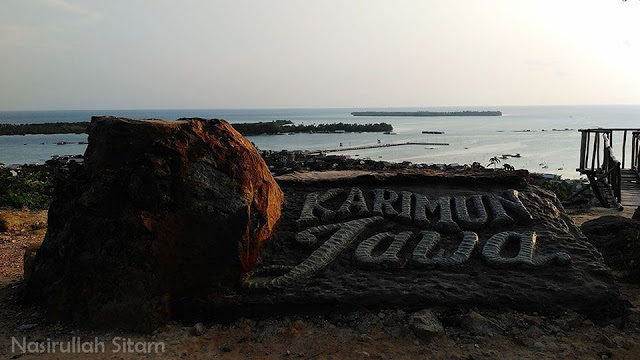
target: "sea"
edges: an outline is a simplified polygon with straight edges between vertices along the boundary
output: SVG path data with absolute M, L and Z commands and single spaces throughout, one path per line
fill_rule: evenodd
M 559 175 L 564 179 L 579 178 L 578 168 L 580 141 L 579 129 L 603 127 L 628 128 L 640 128 L 640 105 L 585 105 L 581 106 L 526 106 L 387 108 L 263 109 L 195 109 L 151 110 L 76 110 L 54 111 L 0 111 L 0 123 L 24 124 L 31 123 L 90 121 L 93 115 L 109 115 L 140 119 L 154 118 L 171 120 L 183 117 L 193 117 L 225 119 L 231 123 L 289 120 L 297 124 L 344 123 L 390 123 L 394 129 L 392 134 L 374 133 L 319 133 L 309 134 L 248 136 L 257 148 L 265 150 L 323 150 L 411 142 L 449 144 L 445 145 L 413 145 L 342 151 L 337 153 L 357 159 L 368 159 L 392 162 L 408 162 L 430 164 L 471 164 L 476 161 L 485 166 L 501 167 L 507 164 L 534 172 Z M 0 162 L 7 165 L 43 163 L 55 155 L 82 155 L 86 149 L 87 134 L 57 134 L 48 135 L 0 136 Z M 500 110 L 503 115 L 499 117 L 387 117 L 351 116 L 352 111 L 422 111 Z M 619 159 L 621 157 L 621 134 L 615 134 L 613 142 Z M 490 165 L 490 159 L 498 156 L 499 163 Z M 422 131 L 438 131 L 444 134 L 423 134 Z

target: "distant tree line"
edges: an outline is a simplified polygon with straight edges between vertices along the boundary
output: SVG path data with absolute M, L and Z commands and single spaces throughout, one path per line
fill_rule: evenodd
M 0 135 L 15 135 L 38 134 L 63 134 L 68 133 L 79 134 L 86 133 L 90 122 L 75 122 L 71 123 L 53 123 L 31 124 L 0 124 Z
M 251 135 L 289 133 L 314 133 L 349 132 L 385 132 L 392 131 L 393 127 L 389 124 L 385 123 L 365 124 L 339 123 L 304 125 L 294 125 L 290 120 L 277 120 L 270 122 L 248 123 L 237 123 L 232 125 L 237 131 L 246 136 Z
M 287 120 L 276 120 L 269 122 L 247 123 L 237 123 L 231 124 L 237 131 L 244 135 L 276 134 L 287 131 L 285 127 L 293 123 Z
M 313 125 L 294 125 L 292 121 L 286 120 L 277 120 L 269 122 L 247 123 L 236 123 L 232 125 L 237 131 L 246 136 L 251 135 L 287 133 L 307 133 L 316 132 L 320 133 L 333 132 L 383 132 L 392 131 L 393 127 L 389 124 L 385 123 L 367 124 L 357 124 L 337 123 Z M 73 133 L 78 134 L 87 133 L 90 122 L 66 122 L 62 123 L 22 124 L 0 124 L 0 135 L 52 134 L 58 134 Z

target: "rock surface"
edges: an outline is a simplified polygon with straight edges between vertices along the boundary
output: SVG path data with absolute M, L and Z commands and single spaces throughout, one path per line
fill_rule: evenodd
M 493 336 L 499 333 L 500 329 L 488 319 L 482 315 L 474 311 L 472 311 L 467 314 L 461 317 L 460 322 L 461 327 L 466 330 L 470 333 L 474 335 L 481 336 Z
M 625 280 L 635 282 L 640 282 L 640 270 L 637 265 L 640 260 L 640 241 L 638 241 L 638 235 L 640 232 L 640 221 L 619 216 L 604 216 L 599 218 L 588 221 L 582 224 L 581 228 L 592 244 L 601 251 L 606 262 L 611 268 L 619 272 Z M 636 239 L 634 242 L 630 239 Z
M 442 325 L 436 315 L 430 309 L 426 309 L 415 313 L 411 315 L 410 320 L 410 326 L 413 331 L 418 337 L 426 340 L 430 340 L 436 336 L 444 334 L 444 329 Z
M 476 172 L 473 176 L 449 176 L 431 171 L 412 171 L 407 173 L 329 174 L 302 174 L 278 178 L 287 199 L 281 224 L 270 247 L 263 253 L 256 269 L 245 282 L 246 288 L 240 296 L 247 312 L 259 313 L 269 307 L 287 311 L 298 309 L 399 307 L 409 310 L 427 306 L 502 308 L 550 314 L 573 310 L 594 320 L 621 316 L 625 307 L 611 273 L 600 254 L 564 212 L 561 204 L 553 194 L 525 183 L 526 177 L 509 174 L 503 178 L 495 171 Z
M 172 316 L 172 303 L 177 299 L 196 297 L 203 293 L 221 296 L 238 285 L 242 276 L 254 266 L 264 242 L 269 239 L 280 216 L 283 194 L 252 144 L 223 120 L 181 119 L 177 121 L 137 120 L 109 117 L 94 117 L 89 128 L 89 144 L 85 154 L 85 166 L 73 179 L 57 188 L 49 213 L 49 227 L 45 240 L 37 253 L 26 297 L 44 301 L 52 320 L 69 320 L 88 326 L 148 330 Z

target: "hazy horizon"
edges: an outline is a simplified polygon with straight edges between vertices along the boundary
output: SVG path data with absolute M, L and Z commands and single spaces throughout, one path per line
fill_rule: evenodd
M 446 108 L 457 109 L 456 108 L 473 110 L 473 108 L 495 108 L 495 110 L 501 110 L 501 108 L 536 107 L 612 107 L 635 106 L 640 106 L 640 102 L 636 104 L 550 104 L 528 104 L 524 105 L 520 104 L 510 105 L 450 105 L 428 106 L 372 106 L 358 107 L 354 106 L 336 107 L 268 107 L 216 108 L 85 108 L 63 109 L 0 109 L 0 112 L 44 112 L 89 111 L 177 111 L 181 110 L 194 111 L 225 110 L 304 110 L 323 109 L 325 110 L 356 109 L 433 109 L 439 108 L 446 109 Z
M 525 0 L 516 2 L 503 0 L 443 2 L 434 0 L 364 1 L 203 1 L 106 2 L 95 0 L 20 0 L 0 4 L 0 78 L 0 110 L 251 109 L 360 108 L 640 105 L 640 1 Z

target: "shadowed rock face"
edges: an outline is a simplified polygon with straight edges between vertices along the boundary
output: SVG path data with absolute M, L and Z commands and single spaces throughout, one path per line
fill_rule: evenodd
M 203 293 L 223 295 L 237 286 L 242 276 L 254 266 L 263 243 L 270 237 L 279 218 L 283 194 L 253 145 L 223 120 L 182 119 L 178 121 L 137 120 L 109 117 L 93 117 L 89 132 L 89 143 L 85 156 L 85 167 L 75 178 L 57 188 L 49 213 L 49 227 L 45 241 L 37 254 L 27 293 L 31 297 L 44 300 L 53 320 L 64 319 L 95 327 L 116 327 L 146 331 L 172 315 L 170 305 L 174 298 L 196 297 Z
M 640 221 L 619 216 L 604 216 L 586 222 L 582 224 L 581 228 L 593 245 L 601 251 L 608 266 L 617 271 L 617 275 L 625 282 L 631 282 L 640 283 L 640 270 L 636 264 L 639 257 L 637 235 L 640 230 Z

